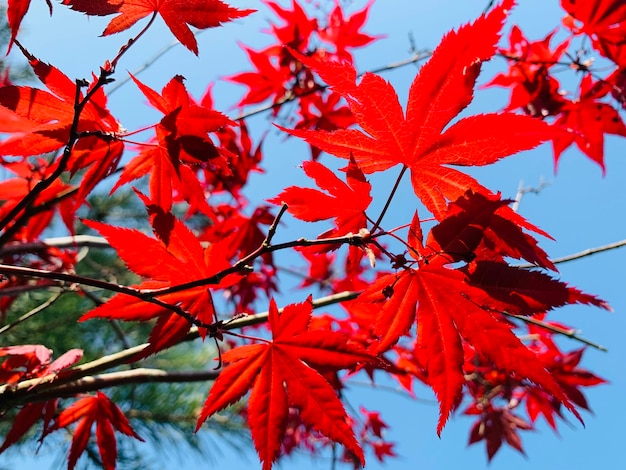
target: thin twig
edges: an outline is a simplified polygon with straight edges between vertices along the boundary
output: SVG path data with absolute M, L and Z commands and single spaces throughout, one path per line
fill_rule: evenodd
M 537 326 L 544 329 L 570 338 L 604 352 L 608 352 L 607 348 L 578 335 L 577 330 L 562 328 L 534 318 L 513 314 L 506 312 L 499 312 L 506 316 L 512 318 Z
M 572 254 L 549 260 L 555 264 L 561 264 L 567 262 L 576 260 L 599 253 L 616 249 L 621 247 L 626 246 L 626 239 L 619 241 L 615 242 L 605 245 L 597 247 L 591 248 Z M 514 267 L 529 269 L 537 266 L 531 264 L 523 264 L 517 265 Z
M 94 248 L 111 248 L 111 246 L 104 237 L 85 235 L 74 235 L 76 236 L 54 237 L 45 239 L 40 241 L 23 243 L 15 242 L 9 243 L 0 248 L 0 257 L 19 254 L 45 252 L 52 247 L 61 249 L 68 248 L 93 247 Z
M 24 314 L 14 321 L 0 328 L 0 335 L 5 333 L 25 321 L 43 311 L 52 305 L 63 295 L 64 290 L 53 295 L 47 300 L 45 302 Z

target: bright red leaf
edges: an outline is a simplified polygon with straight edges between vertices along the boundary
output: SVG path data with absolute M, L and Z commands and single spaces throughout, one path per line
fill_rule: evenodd
M 494 86 L 511 87 L 511 93 L 510 101 L 505 110 L 511 111 L 519 108 L 531 116 L 541 118 L 551 115 L 556 115 L 566 101 L 561 94 L 560 84 L 550 73 L 550 69 L 559 62 L 563 54 L 567 51 L 570 41 L 566 40 L 553 48 L 549 45 L 556 31 L 551 32 L 543 40 L 531 42 L 526 38 L 517 26 L 513 26 L 509 35 L 509 49 L 499 49 L 509 60 L 509 69 L 506 74 L 499 74 L 483 87 Z
M 204 249 L 194 234 L 180 221 L 171 214 L 154 205 L 148 205 L 153 218 L 152 223 L 156 238 L 152 238 L 136 230 L 110 226 L 99 222 L 85 221 L 85 224 L 97 231 L 116 249 L 120 257 L 132 271 L 148 279 L 136 289 L 158 289 L 210 277 L 230 266 L 222 247 L 218 242 Z M 158 319 L 150 335 L 150 346 L 141 354 L 148 355 L 175 344 L 185 335 L 191 326 L 190 321 L 179 314 L 165 308 L 125 294 L 118 294 L 104 304 L 82 316 L 81 321 L 93 318 L 104 318 L 131 321 L 145 321 L 152 318 Z M 207 286 L 201 286 L 174 293 L 157 296 L 160 300 L 184 309 L 192 317 L 208 325 L 216 320 L 211 293 Z M 200 328 L 201 334 L 206 334 L 206 328 Z
M 78 11 L 91 15 L 105 16 L 116 13 L 120 14 L 112 19 L 103 32 L 104 36 L 121 32 L 131 27 L 141 19 L 150 16 L 160 15 L 174 36 L 187 48 L 198 55 L 198 45 L 190 26 L 200 29 L 206 29 L 220 26 L 225 22 L 251 14 L 254 10 L 240 10 L 230 6 L 219 0 L 123 0 L 64 0 L 63 3 Z
M 332 440 L 345 446 L 364 464 L 363 453 L 347 421 L 347 415 L 334 389 L 323 376 L 322 372 L 353 368 L 372 359 L 361 346 L 350 342 L 342 333 L 310 329 L 312 306 L 310 298 L 305 303 L 288 305 L 280 315 L 274 301 L 270 301 L 269 320 L 273 340 L 260 343 L 237 347 L 223 354 L 222 359 L 227 365 L 213 384 L 199 418 L 197 428 L 210 416 L 239 400 L 251 388 L 248 406 L 248 419 L 254 444 L 265 469 L 269 469 L 278 456 L 287 421 L 289 406 L 299 409 L 302 420 Z
M 610 105 L 599 101 L 608 91 L 605 87 L 593 83 L 591 74 L 587 74 L 581 82 L 578 100 L 568 102 L 562 109 L 560 114 L 553 125 L 563 130 L 555 138 L 553 142 L 555 169 L 564 150 L 574 144 L 587 156 L 601 167 L 604 175 L 606 170 L 604 159 L 604 134 L 610 134 L 626 136 L 626 126 L 617 110 Z
M 306 175 L 315 180 L 316 184 L 327 193 L 312 189 L 292 186 L 268 201 L 279 205 L 285 202 L 288 206 L 288 212 L 298 219 L 311 222 L 334 218 L 335 228 L 325 233 L 323 237 L 338 237 L 349 233 L 358 234 L 360 230 L 366 227 L 367 223 L 365 212 L 372 200 L 370 194 L 371 186 L 355 162 L 351 161 L 346 171 L 347 184 L 340 180 L 330 169 L 315 161 L 306 161 L 302 164 Z
M 171 210 L 173 199 L 173 192 L 177 191 L 186 201 L 209 217 L 213 217 L 212 210 L 207 204 L 205 195 L 196 173 L 197 169 L 202 168 L 210 169 L 214 166 L 224 169 L 226 162 L 223 156 L 229 152 L 216 146 L 208 134 L 218 131 L 224 127 L 236 124 L 224 115 L 208 107 L 196 104 L 185 89 L 182 76 L 176 76 L 164 86 L 160 94 L 132 77 L 151 105 L 165 115 L 155 127 L 157 145 L 149 145 L 126 165 L 112 192 L 121 186 L 146 174 L 150 173 L 150 197 L 166 211 Z
M 553 133 L 546 124 L 530 117 L 511 114 L 489 114 L 466 117 L 449 126 L 450 122 L 471 102 L 475 83 L 482 63 L 493 56 L 507 10 L 513 5 L 508 1 L 472 24 L 447 34 L 415 79 L 410 89 L 406 117 L 393 87 L 378 75 L 366 73 L 356 85 L 356 71 L 351 64 L 325 61 L 298 56 L 301 61 L 320 75 L 322 79 L 347 100 L 351 110 L 362 130 L 339 130 L 332 132 L 282 129 L 331 154 L 344 158 L 353 157 L 365 173 L 385 170 L 399 164 L 410 167 L 414 191 L 426 206 L 438 219 L 442 218 L 447 206 L 446 200 L 455 200 L 469 189 L 478 192 L 489 193 L 475 179 L 449 166 L 479 166 L 493 163 L 506 156 L 531 148 L 552 137 Z
M 370 8 L 375 0 L 370 0 L 364 8 L 345 19 L 340 2 L 336 1 L 335 7 L 329 15 L 327 25 L 319 31 L 319 37 L 323 40 L 335 46 L 335 54 L 338 58 L 347 60 L 352 62 L 352 56 L 348 49 L 358 47 L 362 47 L 384 36 L 370 36 L 360 31 L 367 20 Z
M 91 431 L 94 421 L 96 425 L 96 440 L 104 470 L 114 470 L 117 456 L 116 438 L 114 434 L 115 430 L 139 440 L 144 441 L 132 428 L 127 419 L 118 407 L 103 393 L 97 392 L 95 396 L 89 396 L 82 398 L 60 413 L 49 432 L 64 428 L 77 422 L 74 432 L 68 460 L 68 470 L 72 470 L 75 466 L 79 457 L 84 451 L 91 435 Z

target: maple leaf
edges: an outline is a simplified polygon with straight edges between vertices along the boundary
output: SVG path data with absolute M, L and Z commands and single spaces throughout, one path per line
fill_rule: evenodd
M 379 76 L 371 73 L 365 73 L 356 85 L 356 71 L 351 64 L 325 61 L 297 55 L 298 59 L 313 70 L 338 93 L 344 97 L 362 130 L 339 130 L 332 132 L 280 128 L 327 152 L 342 158 L 353 157 L 365 173 L 385 170 L 399 164 L 411 168 L 411 178 L 414 192 L 439 221 L 443 216 L 447 205 L 446 200 L 455 200 L 469 189 L 478 192 L 489 193 L 475 179 L 449 166 L 487 165 L 509 155 L 532 148 L 554 136 L 548 125 L 530 117 L 511 114 L 488 114 L 465 117 L 449 127 L 450 121 L 471 102 L 475 83 L 483 61 L 489 60 L 494 53 L 506 12 L 513 4 L 507 1 L 476 21 L 446 35 L 429 60 L 422 68 L 410 88 L 406 116 L 391 85 Z
M 347 415 L 334 389 L 323 376 L 322 372 L 354 368 L 359 364 L 373 360 L 360 345 L 350 343 L 342 333 L 310 329 L 312 305 L 310 296 L 305 303 L 288 305 L 280 315 L 273 299 L 269 303 L 269 322 L 273 340 L 237 347 L 224 353 L 222 358 L 226 365 L 211 388 L 198 420 L 197 429 L 212 415 L 239 400 L 248 390 L 252 389 L 248 404 L 248 420 L 254 444 L 265 470 L 269 469 L 278 457 L 287 422 L 289 405 L 298 408 L 303 421 L 332 440 L 343 445 L 364 464 L 363 453 L 347 421 Z
M 488 459 L 490 462 L 501 446 L 503 441 L 524 455 L 520 437 L 517 430 L 531 430 L 533 426 L 507 408 L 497 408 L 489 406 L 488 410 L 473 410 L 465 414 L 480 414 L 480 418 L 475 423 L 472 427 L 468 444 L 470 445 L 484 440 L 486 445 Z
M 500 73 L 482 87 L 498 86 L 511 87 L 510 103 L 504 108 L 506 112 L 520 108 L 529 115 L 542 118 L 551 115 L 556 115 L 566 101 L 560 93 L 560 84 L 549 72 L 550 68 L 558 62 L 569 46 L 570 40 L 568 39 L 551 49 L 550 42 L 556 31 L 551 32 L 543 40 L 531 42 L 525 37 L 519 27 L 513 26 L 509 35 L 509 49 L 500 49 L 500 53 L 504 54 L 509 60 L 509 69 L 506 74 Z
M 335 46 L 335 54 L 338 58 L 347 60 L 352 62 L 352 57 L 348 49 L 351 48 L 362 47 L 385 36 L 370 36 L 359 31 L 364 25 L 367 20 L 370 8 L 373 4 L 375 0 L 370 0 L 363 9 L 353 14 L 348 18 L 344 18 L 342 7 L 338 1 L 328 18 L 328 24 L 318 32 L 319 38 Z
M 263 0 L 266 6 L 273 10 L 275 14 L 285 21 L 284 26 L 271 25 L 272 32 L 278 40 L 280 45 L 286 45 L 294 49 L 302 51 L 306 50 L 311 34 L 318 30 L 317 20 L 308 17 L 306 13 L 300 4 L 296 0 L 292 0 L 292 10 L 285 9 L 275 2 L 267 0 Z
M 14 383 L 31 378 L 42 377 L 53 374 L 57 374 L 77 363 L 82 356 L 83 351 L 79 349 L 71 349 L 52 362 L 52 350 L 42 345 L 19 345 L 0 348 L 0 357 L 7 357 L 0 365 L 0 383 Z M 7 448 L 19 441 L 42 416 L 44 421 L 43 435 L 47 433 L 57 407 L 57 399 L 34 403 L 27 403 L 14 418 L 12 426 L 6 434 L 5 439 L 0 449 L 0 453 L 4 452 Z
M 172 208 L 172 194 L 175 187 L 185 200 L 208 216 L 213 218 L 213 212 L 207 203 L 202 187 L 194 170 L 203 166 L 210 168 L 214 165 L 224 167 L 223 155 L 229 152 L 225 149 L 217 148 L 208 134 L 220 130 L 223 126 L 237 125 L 224 115 L 208 107 L 196 104 L 185 89 L 182 76 L 175 76 L 164 87 L 161 95 L 131 76 L 151 105 L 165 115 L 155 127 L 158 145 L 148 147 L 126 165 L 111 193 L 121 186 L 150 172 L 150 197 L 166 211 Z
M 223 244 L 216 243 L 204 249 L 194 234 L 180 221 L 157 205 L 149 203 L 148 209 L 152 216 L 153 229 L 157 238 L 152 238 L 136 230 L 116 227 L 93 221 L 84 221 L 86 225 L 98 231 L 117 251 L 119 256 L 133 272 L 148 279 L 136 289 L 158 289 L 201 279 L 209 278 L 231 265 L 225 257 Z M 141 355 L 148 355 L 175 344 L 186 334 L 191 325 L 188 319 L 172 311 L 125 294 L 118 294 L 107 302 L 82 316 L 80 320 L 84 321 L 93 318 L 102 318 L 132 321 L 145 321 L 152 318 L 158 319 L 150 334 L 150 345 Z M 211 293 L 208 287 L 202 286 L 175 293 L 158 296 L 160 300 L 179 307 L 201 322 L 208 324 L 214 322 L 215 314 Z M 238 274 L 222 280 L 224 286 L 234 277 L 238 279 Z M 206 335 L 206 328 L 200 328 L 201 335 Z
M 0 131 L 12 134 L 0 143 L 0 155 L 14 155 L 24 157 L 56 152 L 68 144 L 76 110 L 76 104 L 84 99 L 82 92 L 77 95 L 77 84 L 56 68 L 39 60 L 24 50 L 35 75 L 49 88 L 50 92 L 36 88 L 12 85 L 0 87 Z M 103 177 L 109 175 L 116 169 L 123 152 L 124 144 L 116 138 L 123 130 L 120 124 L 110 113 L 107 108 L 107 98 L 102 88 L 98 88 L 82 108 L 75 131 L 80 134 L 92 134 L 78 139 L 67 164 L 72 175 L 81 169 L 89 168 L 84 175 L 74 203 L 79 206 L 88 194 Z M 97 81 L 95 77 L 87 91 L 90 92 Z
M 116 440 L 114 430 L 144 442 L 142 438 L 133 430 L 127 419 L 121 411 L 106 395 L 98 391 L 95 396 L 87 396 L 77 401 L 61 412 L 48 432 L 52 432 L 78 422 L 74 432 L 68 459 L 68 470 L 74 469 L 78 459 L 85 449 L 88 443 L 94 421 L 96 425 L 96 439 L 104 470 L 114 470 L 117 456 Z
M 626 136 L 626 126 L 616 109 L 610 105 L 599 101 L 608 91 L 607 87 L 602 86 L 598 87 L 593 83 L 591 74 L 587 74 L 582 80 L 580 85 L 579 98 L 566 104 L 562 109 L 560 115 L 552 125 L 563 130 L 555 136 L 553 142 L 555 169 L 564 150 L 574 144 L 587 156 L 601 167 L 604 175 L 606 171 L 604 160 L 604 134 L 610 134 Z
M 621 0 L 599 0 L 592 2 L 578 2 L 574 0 L 561 0 L 561 6 L 567 13 L 571 17 L 564 19 L 564 24 L 577 34 L 585 34 L 596 37 L 616 43 L 626 40 L 626 4 Z M 577 20 L 581 22 L 582 26 L 578 27 L 573 20 Z
M 423 245 L 419 219 L 415 217 L 409 233 L 410 252 L 417 261 L 417 270 L 406 260 L 400 273 L 381 276 L 366 289 L 356 302 L 371 303 L 377 314 L 373 331 L 380 339 L 376 352 L 382 353 L 391 348 L 417 322 L 416 352 L 428 383 L 433 389 L 440 403 L 440 417 L 437 430 L 441 431 L 450 413 L 459 403 L 465 382 L 463 340 L 473 347 L 476 353 L 510 375 L 533 382 L 580 417 L 566 394 L 536 355 L 513 334 L 509 325 L 499 317 L 499 312 L 505 312 L 530 315 L 568 304 L 583 303 L 609 308 L 605 302 L 572 288 L 542 273 L 512 267 L 501 261 L 484 261 L 470 256 L 487 238 L 503 240 L 498 244 L 505 247 L 509 239 L 520 243 L 519 234 L 505 226 L 500 226 L 496 213 L 504 202 L 470 194 L 467 198 L 451 204 L 453 209 L 465 205 L 466 212 L 450 211 L 450 220 L 445 219 L 432 229 L 427 244 Z M 522 238 L 521 242 L 534 257 L 538 254 L 537 248 Z M 454 269 L 448 265 L 464 260 L 467 265 Z
M 8 47 L 7 54 L 10 52 L 18 33 L 21 23 L 29 8 L 31 0 L 7 0 L 8 7 L 7 10 L 7 20 L 11 34 Z M 51 16 L 52 14 L 52 4 L 50 0 L 46 0 L 49 10 Z
M 313 189 L 292 186 L 287 188 L 277 196 L 267 201 L 279 205 L 285 202 L 288 206 L 288 211 L 295 217 L 301 220 L 312 222 L 334 218 L 336 227 L 323 234 L 324 238 L 341 236 L 350 233 L 356 234 L 367 225 L 367 219 L 365 211 L 373 199 L 370 195 L 371 186 L 355 162 L 351 161 L 346 171 L 347 184 L 342 181 L 329 169 L 317 161 L 306 161 L 302 164 L 305 174 L 315 180 L 318 186 L 330 194 Z
M 220 26 L 225 22 L 238 18 L 245 17 L 256 10 L 240 10 L 218 0 L 90 0 L 64 0 L 63 4 L 68 5 L 73 9 L 89 15 L 107 16 L 116 13 L 120 14 L 112 19 L 103 32 L 104 36 L 121 32 L 131 27 L 138 21 L 150 15 L 155 16 L 158 12 L 174 36 L 187 48 L 198 55 L 198 45 L 194 35 L 189 25 L 199 29 L 206 29 Z
M 8 448 L 19 441 L 32 427 L 42 416 L 44 420 L 44 434 L 48 431 L 49 426 L 56 411 L 57 405 L 57 399 L 49 400 L 36 403 L 28 403 L 18 412 L 14 419 L 12 426 L 6 434 L 5 439 L 0 449 L 0 454 Z
M 246 52 L 251 63 L 257 70 L 253 72 L 243 72 L 226 78 L 227 81 L 244 85 L 248 87 L 249 91 L 242 97 L 237 106 L 241 107 L 253 104 L 260 103 L 273 96 L 273 103 L 279 102 L 286 96 L 287 90 L 286 85 L 292 76 L 292 72 L 287 68 L 281 66 L 273 61 L 274 57 L 266 50 L 260 51 L 256 51 L 241 44 L 241 48 Z

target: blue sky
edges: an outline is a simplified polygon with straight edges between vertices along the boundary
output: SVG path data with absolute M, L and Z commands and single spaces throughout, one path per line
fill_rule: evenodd
M 615 314 L 586 307 L 568 307 L 556 312 L 552 318 L 581 329 L 582 335 L 608 347 L 608 354 L 589 349 L 582 364 L 611 383 L 585 391 L 594 414 L 584 413 L 585 429 L 571 416 L 566 416 L 571 424 L 559 423 L 559 436 L 541 422 L 535 431 L 522 434 L 527 457 L 504 447 L 490 465 L 491 470 L 525 469 L 620 468 L 626 464 L 623 450 L 622 423 L 626 421 L 626 412 L 622 404 L 626 390 L 626 342 L 623 337 L 626 330 L 626 248 L 589 257 L 559 266 L 563 280 L 610 302 Z M 522 181 L 525 186 L 538 186 L 542 180 L 550 183 L 539 195 L 529 194 L 521 202 L 520 213 L 553 236 L 558 241 L 541 240 L 542 245 L 554 258 L 626 238 L 625 141 L 609 136 L 605 150 L 607 173 L 604 178 L 600 169 L 575 150 L 566 151 L 555 175 L 551 147 L 545 146 L 473 172 L 482 184 L 511 198 Z M 387 439 L 396 442 L 400 458 L 389 462 L 388 469 L 431 469 L 486 468 L 484 445 L 466 446 L 471 420 L 458 415 L 452 418 L 439 439 L 435 433 L 438 410 L 428 389 L 417 389 L 419 400 L 412 401 L 394 393 L 352 385 L 348 391 L 351 404 L 379 411 L 391 427 Z M 423 2 L 404 0 L 378 0 L 372 9 L 366 32 L 388 36 L 355 55 L 359 70 L 366 70 L 409 57 L 409 32 L 418 48 L 433 48 L 446 31 L 478 16 L 487 2 L 483 0 Z M 255 16 L 200 35 L 200 59 L 179 46 L 172 49 L 139 78 L 157 91 L 176 73 L 185 75 L 188 88 L 198 99 L 209 82 L 248 68 L 247 60 L 236 44 L 239 40 L 257 49 L 268 44 L 269 38 L 257 32 L 266 26 L 269 14 L 258 0 L 233 0 L 235 6 L 261 9 Z M 97 37 L 107 22 L 70 12 L 56 3 L 53 18 L 48 17 L 45 2 L 34 2 L 24 22 L 23 44 L 36 56 L 61 68 L 69 77 L 86 77 L 115 53 L 127 36 Z M 298 165 L 301 159 L 308 158 L 308 147 L 291 139 L 287 142 L 271 130 L 265 149 L 267 175 L 254 178 L 251 196 L 263 200 L 276 195 L 276 180 L 303 181 Z M 556 0 L 533 2 L 520 0 L 509 24 L 518 23 L 529 38 L 540 39 L 558 24 L 562 15 Z M 136 90 L 128 84 L 111 96 L 110 107 L 128 129 L 139 127 L 155 118 Z M 133 71 L 173 38 L 160 23 L 122 62 L 118 70 L 121 78 L 127 69 Z M 496 111 L 507 102 L 507 91 L 491 89 L 479 91 L 469 113 Z M 242 95 L 245 89 L 218 81 L 214 89 L 217 109 L 225 110 Z M 225 468 L 258 468 L 256 456 L 251 450 L 243 461 L 240 454 L 227 450 L 217 462 Z M 0 467 L 39 469 L 53 465 L 47 458 L 4 457 L 0 458 Z M 384 75 L 393 83 L 403 102 L 416 69 L 410 66 Z M 306 458 L 287 459 L 282 468 L 330 468 L 327 456 L 314 463 Z M 414 198 L 405 184 L 396 200 L 408 201 L 405 208 L 413 212 Z M 270 119 L 266 115 L 249 121 L 254 132 L 261 134 Z M 483 83 L 505 64 L 500 61 L 493 61 L 478 82 Z M 159 460 L 162 469 L 181 468 L 180 458 Z M 199 466 L 203 463 L 190 454 L 183 467 Z M 566 350 L 580 347 L 576 342 L 560 341 Z M 367 469 L 381 468 L 372 456 L 367 463 Z M 400 203 L 395 210 L 405 209 Z

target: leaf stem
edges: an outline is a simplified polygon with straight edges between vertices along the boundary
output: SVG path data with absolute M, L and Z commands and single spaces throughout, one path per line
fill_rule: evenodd
M 399 186 L 400 182 L 408 168 L 405 164 L 403 166 L 396 180 L 389 196 L 386 202 L 384 207 L 375 223 L 371 230 L 371 233 L 375 233 L 375 232 L 379 227 L 381 223 Z

